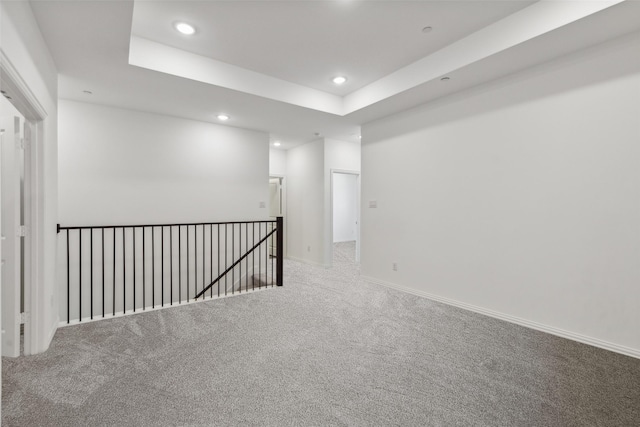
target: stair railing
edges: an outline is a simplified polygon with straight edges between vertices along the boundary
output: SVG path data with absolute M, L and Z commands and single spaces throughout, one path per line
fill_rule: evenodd
M 66 285 L 66 300 L 61 300 L 61 318 L 66 318 L 66 323 L 110 317 L 189 302 L 283 285 L 283 216 L 273 220 L 172 224 L 98 226 L 58 226 L 59 240 L 60 281 L 62 286 Z M 275 257 L 268 248 L 274 237 L 276 242 Z
M 271 231 L 243 255 L 207 286 L 193 298 L 197 300 L 215 285 L 239 264 L 257 249 L 273 235 L 282 229 L 281 224 L 279 224 Z M 278 260 L 278 271 L 282 270 L 282 256 L 275 256 Z M 280 272 L 277 276 L 277 286 L 282 286 L 282 275 Z M 282 246 L 282 242 L 280 241 L 282 233 L 277 234 L 279 240 L 277 246 L 278 252 Z M 278 217 L 278 221 L 281 221 L 282 217 Z M 273 272 L 273 265 L 272 270 Z

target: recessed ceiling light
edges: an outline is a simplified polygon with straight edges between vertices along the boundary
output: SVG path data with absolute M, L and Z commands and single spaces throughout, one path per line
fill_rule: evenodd
M 277 147 L 281 146 L 281 143 L 279 141 L 275 141 L 273 145 Z
M 226 121 L 229 120 L 230 117 L 228 115 L 224 114 L 219 114 L 217 117 L 218 119 L 222 121 Z
M 175 26 L 176 30 L 185 35 L 193 35 L 195 32 L 195 28 L 191 25 L 183 22 L 179 22 L 175 24 Z
M 427 26 L 422 29 L 423 34 L 424 33 L 427 33 L 432 31 L 434 29 L 430 26 Z
M 347 80 L 347 78 L 343 76 L 337 76 L 332 79 L 333 83 L 339 85 L 344 84 Z
M 450 77 L 445 77 L 447 76 L 443 77 L 442 76 L 441 81 L 449 81 L 450 79 Z

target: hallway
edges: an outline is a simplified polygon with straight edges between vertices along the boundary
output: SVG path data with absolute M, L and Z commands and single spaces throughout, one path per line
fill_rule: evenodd
M 596 425 L 633 425 L 640 417 L 640 360 L 602 350 L 361 281 L 350 244 L 338 244 L 334 249 L 334 267 L 327 269 L 285 260 L 285 287 L 234 297 L 59 329 L 49 351 L 41 355 L 3 360 L 2 426 L 201 425 L 351 425 L 362 426 L 385 425 L 585 426 Z

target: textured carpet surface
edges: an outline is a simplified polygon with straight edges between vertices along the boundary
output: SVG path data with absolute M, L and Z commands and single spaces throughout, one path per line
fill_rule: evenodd
M 183 425 L 272 426 L 640 426 L 640 360 L 584 345 L 361 281 L 353 257 L 353 246 L 343 244 L 336 246 L 334 268 L 326 269 L 286 261 L 284 287 L 240 296 L 59 329 L 48 352 L 41 355 L 2 360 L 2 426 L 98 426 L 109 425 L 164 426 Z

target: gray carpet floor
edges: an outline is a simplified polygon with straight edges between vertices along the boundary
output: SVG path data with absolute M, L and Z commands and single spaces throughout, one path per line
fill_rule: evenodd
M 640 360 L 574 342 L 361 281 L 350 244 L 337 245 L 333 269 L 324 269 L 289 261 L 285 262 L 285 287 L 250 294 L 59 329 L 49 350 L 42 355 L 2 360 L 2 426 L 215 426 L 640 426 Z

